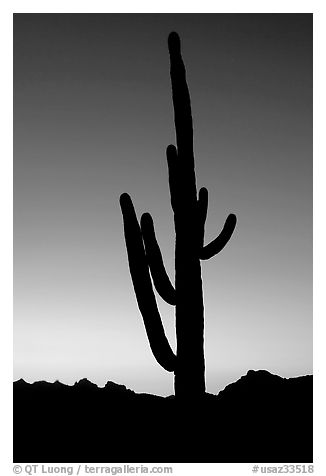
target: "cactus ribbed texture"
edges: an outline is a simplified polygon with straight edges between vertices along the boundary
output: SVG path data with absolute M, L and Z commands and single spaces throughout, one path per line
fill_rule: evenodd
M 169 145 L 167 149 L 167 157 L 171 203 L 173 209 L 176 236 L 175 249 L 175 286 L 173 287 L 165 270 L 159 246 L 156 240 L 153 221 L 149 213 L 143 214 L 139 225 L 131 199 L 127 193 L 121 194 L 120 201 L 124 224 L 124 231 L 131 276 L 139 308 L 141 312 L 152 351 L 159 364 L 165 369 L 175 374 L 175 395 L 179 398 L 196 398 L 202 396 L 205 392 L 204 327 L 204 311 L 200 260 L 207 260 L 221 251 L 230 239 L 236 224 L 235 214 L 229 214 L 220 235 L 204 247 L 204 231 L 208 205 L 208 190 L 202 187 L 197 194 L 193 147 L 193 130 L 190 98 L 186 80 L 186 73 L 181 53 L 179 36 L 174 32 L 169 35 L 168 42 L 170 58 L 170 70 L 177 146 Z M 164 332 L 152 285 L 152 280 L 157 291 L 166 302 L 176 307 L 176 333 L 177 343 L 176 356 L 172 351 Z

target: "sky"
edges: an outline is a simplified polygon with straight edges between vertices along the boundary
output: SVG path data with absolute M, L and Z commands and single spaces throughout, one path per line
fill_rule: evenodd
M 206 391 L 216 393 L 251 369 L 265 369 L 287 378 L 312 372 L 312 14 L 14 14 L 14 379 L 60 381 L 71 384 L 84 376 L 102 386 L 109 379 L 137 391 L 168 395 L 173 393 L 173 376 L 160 367 L 151 352 L 129 273 L 119 201 L 120 193 L 129 192 L 138 214 L 151 212 L 167 270 L 172 280 L 174 275 L 174 232 L 165 153 L 166 145 L 175 142 L 167 41 L 170 30 L 179 32 L 192 102 L 197 186 L 209 188 L 209 207 L 206 225 L 206 244 L 219 233 L 229 212 L 237 214 L 237 227 L 228 245 L 216 257 L 202 263 L 205 314 Z M 170 344 L 175 348 L 174 308 L 156 297 Z

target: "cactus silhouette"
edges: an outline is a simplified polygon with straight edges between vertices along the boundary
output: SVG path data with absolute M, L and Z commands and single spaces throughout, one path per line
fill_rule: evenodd
M 177 398 L 196 398 L 205 394 L 204 323 L 204 312 L 201 270 L 201 260 L 207 260 L 221 251 L 230 239 L 236 224 L 236 218 L 234 214 L 229 215 L 221 232 L 212 242 L 204 246 L 204 232 L 208 203 L 208 192 L 206 188 L 201 188 L 197 196 L 193 144 L 193 130 L 190 98 L 186 78 L 186 73 L 181 54 L 180 39 L 177 33 L 171 32 L 168 41 L 176 139 L 176 146 L 168 145 L 166 153 L 167 157 L 170 193 L 176 235 L 175 242 L 175 285 L 173 286 L 165 270 L 159 246 L 156 239 L 152 217 L 147 213 L 143 214 L 139 224 L 130 196 L 125 193 L 120 196 L 120 203 L 123 217 L 125 238 L 130 271 L 139 308 L 142 315 L 150 346 L 157 361 L 165 370 L 175 373 L 175 394 Z M 173 352 L 167 340 L 157 306 L 152 282 L 161 297 L 176 308 L 176 330 L 177 350 Z

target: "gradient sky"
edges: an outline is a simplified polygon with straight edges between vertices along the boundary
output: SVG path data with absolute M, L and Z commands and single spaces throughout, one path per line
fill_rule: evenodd
M 130 279 L 118 196 L 125 191 L 132 196 L 137 213 L 151 212 L 169 275 L 174 276 L 174 229 L 169 197 L 165 147 L 175 141 L 166 36 L 174 29 L 180 34 L 192 102 L 197 185 L 209 189 L 209 208 L 206 227 L 206 243 L 216 236 L 229 212 L 235 212 L 239 222 L 232 238 L 222 253 L 202 264 L 205 310 L 206 390 L 215 393 L 251 369 L 265 369 L 286 377 L 312 373 L 312 14 L 14 14 L 14 379 L 62 381 L 70 384 L 85 376 L 102 386 L 109 379 L 138 391 L 165 395 L 173 393 L 173 376 L 161 368 L 152 356 Z M 166 332 L 175 348 L 174 309 L 157 297 Z

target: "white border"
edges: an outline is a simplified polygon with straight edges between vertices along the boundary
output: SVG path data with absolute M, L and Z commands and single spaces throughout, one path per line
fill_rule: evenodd
M 0 18 L 1 52 L 2 71 L 0 76 L 2 85 L 1 114 L 2 148 L 0 182 L 1 221 L 2 226 L 0 235 L 1 243 L 1 293 L 1 337 L 0 348 L 1 370 L 0 389 L 1 401 L 0 470 L 1 474 L 12 474 L 12 238 L 12 43 L 12 13 L 124 13 L 128 12 L 145 13 L 314 13 L 314 378 L 315 382 L 314 409 L 315 413 L 314 426 L 314 461 L 316 474 L 326 474 L 325 454 L 325 409 L 326 399 L 324 370 L 325 366 L 325 326 L 326 316 L 324 300 L 325 287 L 325 246 L 326 242 L 325 229 L 325 163 L 326 159 L 324 139 L 326 129 L 325 110 L 325 97 L 326 77 L 325 73 L 326 39 L 325 7 L 321 1 L 241 1 L 214 2 L 201 0 L 198 4 L 185 2 L 165 1 L 161 3 L 138 1 L 121 3 L 95 0 L 87 1 L 58 0 L 54 1 L 2 1 Z M 193 474 L 221 474 L 225 475 L 250 474 L 253 464 L 216 464 L 174 465 L 174 475 Z

